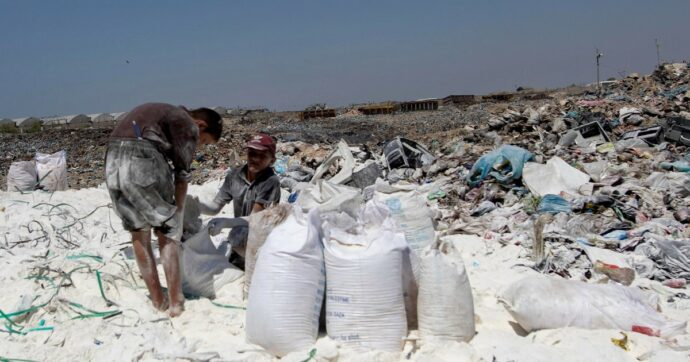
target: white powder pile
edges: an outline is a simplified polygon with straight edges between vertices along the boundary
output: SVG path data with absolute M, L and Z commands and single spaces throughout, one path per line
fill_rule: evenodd
M 0 309 L 12 322 L 0 317 L 0 358 L 61 361 L 87 360 L 110 361 L 135 360 L 254 361 L 275 360 L 271 355 L 245 341 L 245 303 L 242 299 L 242 278 L 220 290 L 215 301 L 204 298 L 186 301 L 186 310 L 180 318 L 171 319 L 152 308 L 135 261 L 125 252 L 130 244 L 130 235 L 123 230 L 119 219 L 109 207 L 110 199 L 106 189 L 102 187 L 49 193 L 39 191 L 27 194 L 0 192 Z M 535 271 L 514 265 L 526 262 L 529 256 L 521 247 L 513 245 L 504 246 L 472 236 L 453 236 L 448 238 L 460 249 L 472 285 L 475 305 L 477 334 L 470 343 L 427 344 L 416 348 L 410 340 L 401 353 L 370 352 L 363 354 L 341 348 L 333 341 L 322 335 L 313 348 L 289 354 L 285 361 L 305 361 L 311 354 L 316 361 L 493 361 L 571 361 L 594 360 L 621 361 L 684 361 L 689 359 L 690 337 L 684 335 L 668 341 L 635 333 L 628 333 L 627 351 L 611 342 L 624 336 L 618 330 L 586 330 L 571 328 L 539 331 L 525 336 L 496 297 L 498 290 Z M 635 284 L 660 294 L 662 313 L 677 320 L 690 320 L 690 301 L 666 302 L 668 290 L 656 282 L 640 279 Z M 214 195 L 220 182 L 190 187 L 190 194 L 208 198 Z M 228 205 L 222 215 L 229 216 L 232 208 Z M 29 313 L 11 315 L 32 308 Z M 163 271 L 159 265 L 159 272 L 164 283 Z M 100 276 L 103 296 L 98 282 Z

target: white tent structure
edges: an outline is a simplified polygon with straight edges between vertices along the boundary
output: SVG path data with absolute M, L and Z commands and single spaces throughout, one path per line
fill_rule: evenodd
M 17 126 L 14 120 L 5 118 L 6 119 L 0 119 L 0 128 L 7 131 L 17 129 Z
M 111 113 L 111 114 L 116 122 L 120 122 L 129 112 L 120 112 L 116 113 Z
M 102 113 L 98 114 L 92 114 L 88 115 L 91 120 L 94 124 L 99 123 L 104 123 L 111 122 L 115 121 L 115 117 L 112 114 L 108 113 Z
M 30 128 L 36 125 L 40 125 L 39 126 L 43 125 L 43 121 L 41 119 L 34 117 L 23 117 L 25 118 L 21 118 L 13 119 L 13 120 L 18 128 L 19 127 L 21 130 L 25 130 Z
M 227 115 L 228 111 L 226 107 L 218 106 L 211 109 L 218 113 L 221 117 L 223 117 Z
M 91 118 L 84 114 L 77 114 L 73 115 L 50 117 L 43 118 L 44 125 L 50 127 L 64 125 L 76 126 L 83 125 L 87 125 L 91 124 Z
M 90 125 L 92 121 L 92 119 L 91 118 L 84 114 L 76 114 L 78 115 L 74 115 L 68 116 L 68 119 L 67 124 L 70 125 Z
M 44 125 L 48 127 L 50 127 L 67 124 L 67 116 L 55 116 L 51 117 L 43 117 L 42 120 Z

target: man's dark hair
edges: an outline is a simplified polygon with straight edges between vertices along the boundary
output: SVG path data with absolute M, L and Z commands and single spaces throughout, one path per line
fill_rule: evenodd
M 203 131 L 210 134 L 216 141 L 220 139 L 222 132 L 222 119 L 220 115 L 215 111 L 211 109 L 207 108 L 199 108 L 192 110 L 186 110 L 192 118 L 205 121 L 208 127 Z

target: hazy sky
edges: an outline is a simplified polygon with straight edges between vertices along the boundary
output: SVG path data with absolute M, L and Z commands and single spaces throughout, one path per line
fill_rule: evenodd
M 659 38 L 663 60 L 690 59 L 690 0 L 471 1 L 120 1 L 0 0 L 0 117 L 11 117 L 125 111 L 150 100 L 193 106 L 265 107 L 277 110 L 296 110 L 320 101 L 336 106 L 369 101 L 404 100 L 460 94 L 479 94 L 522 86 L 551 87 L 593 82 L 596 78 L 594 58 L 595 46 L 603 50 L 602 77 L 618 76 L 619 72 L 651 73 L 656 63 L 655 38 Z

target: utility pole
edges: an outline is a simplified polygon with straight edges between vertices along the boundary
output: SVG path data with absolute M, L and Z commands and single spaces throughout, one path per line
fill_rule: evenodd
M 599 95 L 601 95 L 601 91 L 600 74 L 600 59 L 603 55 L 604 54 L 600 52 L 598 48 L 596 50 L 596 56 L 597 76 L 597 91 Z
M 657 64 L 658 68 L 661 64 L 660 55 L 660 45 L 657 38 L 655 38 L 655 42 L 657 58 Z

